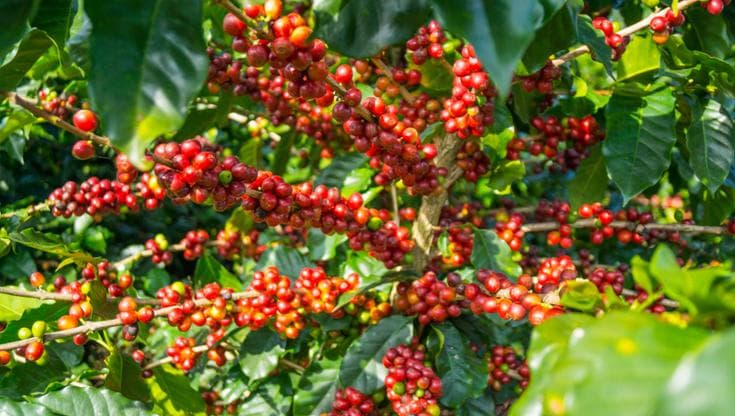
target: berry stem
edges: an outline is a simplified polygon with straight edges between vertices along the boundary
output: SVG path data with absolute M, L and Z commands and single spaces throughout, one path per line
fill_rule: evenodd
M 399 92 L 404 99 L 410 104 L 414 104 L 415 98 L 404 86 L 397 82 L 393 76 L 392 72 L 388 66 L 383 62 L 381 58 L 376 58 L 371 59 L 374 64 L 382 71 L 384 75 L 391 79 L 391 81 L 397 85 L 399 89 Z
M 13 92 L 6 92 L 5 94 L 8 98 L 10 102 L 24 108 L 37 117 L 41 118 L 56 126 L 73 134 L 83 139 L 89 140 L 101 146 L 109 147 L 119 153 L 121 151 L 115 146 L 114 146 L 109 138 L 97 135 L 91 132 L 84 131 L 54 115 L 38 107 L 31 101 Z
M 644 224 L 640 224 L 636 222 L 622 221 L 614 221 L 609 224 L 613 228 L 627 228 L 638 232 L 650 230 L 672 231 L 693 234 L 706 234 L 723 235 L 727 233 L 727 227 L 721 226 L 706 226 L 690 224 L 662 224 L 656 223 Z M 533 223 L 524 224 L 521 229 L 525 232 L 544 232 L 556 230 L 560 227 L 560 224 L 554 221 L 549 222 Z M 568 224 L 573 228 L 593 228 L 597 227 L 597 219 L 591 218 L 576 221 Z
M 4 219 L 14 217 L 12 216 L 18 215 L 24 212 L 29 216 L 34 214 L 38 212 L 44 211 L 49 209 L 49 202 L 45 201 L 40 203 L 13 211 L 8 212 L 6 213 L 0 214 L 0 219 Z
M 116 318 L 114 319 L 88 322 L 82 325 L 70 329 L 52 332 L 44 334 L 42 339 L 38 337 L 33 337 L 3 344 L 0 344 L 0 351 L 5 350 L 10 350 L 27 345 L 35 341 L 39 341 L 46 342 L 61 338 L 71 337 L 78 334 L 92 332 L 100 330 L 123 325 L 120 319 Z M 232 299 L 235 300 L 245 298 L 257 297 L 259 293 L 255 291 L 245 291 L 243 292 L 237 292 L 232 294 Z M 181 304 L 158 309 L 154 311 L 154 316 L 159 317 L 167 314 L 174 310 L 181 308 Z M 208 305 L 212 302 L 205 298 L 194 300 L 195 306 L 203 306 Z
M 668 7 L 653 13 L 633 24 L 624 28 L 617 32 L 620 36 L 625 37 L 649 27 L 651 20 L 657 16 L 664 16 L 671 9 Z M 582 45 L 557 58 L 552 60 L 552 64 L 557 67 L 580 56 L 592 52 L 588 45 Z M 700 3 L 701 0 L 682 0 L 677 7 L 679 12 L 693 5 Z

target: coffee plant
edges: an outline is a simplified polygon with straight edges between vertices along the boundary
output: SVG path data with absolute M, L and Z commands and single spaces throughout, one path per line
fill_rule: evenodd
M 735 237 L 735 9 L 728 0 L 387 0 L 0 0 L 0 373 L 0 415 L 254 415 L 333 416 L 608 415 L 730 415 L 735 407 Z

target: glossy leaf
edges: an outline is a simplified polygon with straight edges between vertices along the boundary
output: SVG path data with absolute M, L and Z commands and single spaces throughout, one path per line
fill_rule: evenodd
M 10 233 L 9 237 L 13 242 L 61 257 L 68 261 L 72 262 L 80 266 L 83 266 L 90 262 L 96 263 L 96 259 L 92 256 L 84 252 L 73 250 L 63 243 L 58 236 L 48 233 L 42 233 L 29 228 L 22 231 Z M 60 265 L 59 268 L 64 267 Z
M 532 43 L 530 44 L 523 57 L 523 63 L 527 71 L 531 73 L 538 71 L 547 63 L 551 55 L 567 48 L 573 44 L 576 39 L 576 32 L 575 28 L 576 12 L 571 6 L 563 7 L 554 14 L 536 33 Z
M 129 400 L 120 394 L 104 388 L 84 387 L 69 386 L 36 398 L 35 402 L 47 408 L 56 414 L 63 416 L 95 415 L 100 416 L 143 416 L 152 414 L 142 403 Z
M 269 374 L 278 366 L 279 359 L 285 354 L 285 341 L 280 334 L 269 328 L 265 328 L 255 331 L 250 331 L 241 346 L 238 361 L 242 372 L 251 382 L 265 378 Z
M 14 296 L 8 294 L 0 293 L 0 321 L 13 321 L 21 318 L 25 311 L 39 307 L 43 303 L 41 300 L 34 298 Z
M 11 90 L 17 86 L 36 61 L 53 43 L 45 31 L 34 29 L 26 33 L 26 34 L 18 45 L 11 59 L 0 67 L 0 90 Z
M 53 416 L 54 414 L 44 407 L 35 404 L 24 402 L 17 402 L 6 399 L 0 399 L 0 414 L 7 416 L 25 416 L 29 415 L 40 416 Z
M 2 62 L 5 56 L 13 47 L 25 34 L 29 27 L 28 21 L 35 13 L 38 6 L 39 0 L 7 0 L 0 3 L 0 27 L 4 28 L 0 32 L 0 62 Z
M 573 180 L 569 183 L 568 192 L 569 199 L 572 210 L 575 211 L 584 203 L 591 203 L 601 201 L 604 197 L 607 189 L 608 179 L 604 160 L 601 150 L 601 145 L 592 146 L 589 156 L 583 160 L 576 172 Z
M 306 267 L 314 267 L 314 264 L 306 258 L 294 248 L 279 245 L 268 249 L 262 254 L 257 264 L 256 269 L 261 270 L 269 266 L 273 266 L 277 267 L 280 273 L 294 279 L 298 277 L 302 269 Z
M 521 268 L 517 263 L 512 260 L 512 252 L 506 243 L 498 237 L 494 230 L 490 229 L 475 229 L 474 234 L 474 242 L 471 257 L 471 261 L 474 267 L 492 270 L 500 271 L 512 277 L 516 277 L 521 274 Z
M 607 131 L 602 150 L 609 176 L 623 194 L 626 202 L 638 193 L 655 184 L 669 166 L 673 147 L 676 141 L 676 135 L 674 131 L 674 98 L 670 90 L 664 88 L 644 96 L 631 96 L 620 94 L 614 94 L 606 108 Z
M 206 250 L 197 261 L 193 279 L 195 287 L 202 287 L 208 283 L 215 282 L 219 283 L 224 287 L 237 289 L 242 287 L 242 282 L 208 252 Z
M 723 183 L 728 174 L 735 157 L 735 129 L 732 121 L 726 109 L 717 100 L 710 98 L 705 103 L 695 102 L 692 114 L 692 121 L 687 131 L 687 145 L 690 155 L 690 165 L 702 182 L 713 192 Z
M 68 372 L 81 361 L 84 349 L 68 341 L 63 343 L 54 343 L 45 345 L 48 361 L 43 367 L 31 362 L 19 363 L 12 368 L 12 373 L 6 377 L 0 377 L 0 395 L 14 399 L 20 399 L 22 396 L 44 391 L 49 384 L 62 381 L 68 376 Z
M 284 373 L 280 375 L 269 379 L 258 387 L 248 399 L 239 406 L 238 416 L 279 416 L 288 414 L 293 398 L 293 392 L 291 382 L 288 374 Z
M 541 2 L 532 1 L 494 0 L 471 0 L 464 2 L 462 7 L 457 7 L 457 2 L 450 0 L 433 0 L 435 12 L 443 27 L 454 34 L 467 39 L 474 46 L 479 59 L 503 97 L 510 91 L 512 76 L 526 49 L 533 39 L 535 30 L 543 24 L 545 10 Z M 562 2 L 552 2 L 561 6 Z
M 686 14 L 690 29 L 686 33 L 685 39 L 692 49 L 700 50 L 712 56 L 719 58 L 725 58 L 731 54 L 732 36 L 728 32 L 723 15 L 712 16 L 704 8 L 692 7 Z
M 669 380 L 680 360 L 689 351 L 698 348 L 707 337 L 706 332 L 695 328 L 684 329 L 663 323 L 650 315 L 628 312 L 614 312 L 579 329 L 572 328 L 554 335 L 545 330 L 546 339 L 544 344 L 535 337 L 528 358 L 534 375 L 527 390 L 521 398 L 511 409 L 510 415 L 535 415 L 555 413 L 562 409 L 565 415 L 617 415 L 621 414 L 640 415 L 653 414 L 663 385 Z M 563 317 L 551 319 L 551 324 Z M 565 322 L 571 323 L 568 317 Z
M 495 410 L 495 403 L 491 394 L 487 392 L 476 398 L 468 400 L 458 407 L 454 414 L 457 416 L 485 416 L 494 414 Z
M 43 0 L 38 9 L 31 22 L 31 26 L 35 27 L 42 30 L 62 49 L 69 35 L 70 28 L 73 18 L 73 0 Z
M 652 40 L 649 36 L 633 36 L 621 58 L 616 66 L 618 81 L 630 79 L 648 74 L 657 71 L 661 65 L 659 48 Z
M 436 368 L 442 382 L 442 396 L 439 400 L 441 404 L 448 407 L 456 407 L 472 399 L 479 397 L 487 386 L 488 373 L 486 363 L 478 357 L 476 353 L 471 349 L 470 344 L 452 324 L 446 322 L 434 327 L 440 335 L 443 346 L 436 360 Z
M 388 373 L 382 363 L 383 357 L 387 350 L 400 344 L 409 342 L 413 334 L 412 318 L 395 315 L 381 320 L 378 324 L 371 326 L 356 340 L 350 346 L 345 354 L 341 365 L 339 378 L 342 385 L 351 386 L 365 393 L 372 393 L 383 385 L 383 380 Z
M 298 384 L 293 400 L 293 416 L 309 416 L 321 414 L 330 411 L 335 392 L 338 387 L 340 362 L 341 361 L 324 359 L 312 362 L 303 374 Z
M 601 303 L 601 295 L 596 285 L 590 281 L 586 280 L 572 280 L 567 283 L 562 292 L 561 301 L 562 306 L 576 310 L 587 312 L 593 312 Z
M 329 187 L 341 187 L 344 183 L 347 177 L 357 169 L 362 166 L 367 162 L 367 158 L 364 154 L 356 153 L 348 153 L 334 158 L 331 163 L 325 168 L 315 180 L 315 185 L 323 184 Z
M 207 72 L 208 64 L 201 28 L 202 16 L 202 4 L 200 0 L 181 2 L 170 0 L 137 0 L 133 1 L 112 0 L 102 2 L 88 1 L 83 5 L 92 25 L 90 44 L 91 67 L 89 74 L 89 90 L 93 107 L 103 121 L 103 132 L 139 166 L 143 164 L 142 158 L 146 146 L 158 136 L 175 131 L 183 124 L 188 103 L 200 89 Z
M 24 110 L 11 111 L 0 123 L 0 144 L 14 133 L 33 123 L 36 119 L 32 114 Z
M 191 387 L 187 378 L 181 371 L 168 366 L 158 366 L 153 369 L 153 376 L 147 380 L 155 410 L 159 413 L 173 416 L 182 415 L 204 415 L 205 405 L 200 393 Z
M 345 5 L 338 1 L 318 1 L 314 7 L 316 18 L 315 36 L 323 39 L 332 48 L 345 55 L 353 57 L 364 57 L 376 55 L 380 51 L 389 46 L 402 43 L 414 35 L 418 28 L 428 22 L 430 15 L 430 11 L 427 0 L 399 0 L 388 2 L 376 2 L 372 0 L 351 0 Z
M 659 400 L 657 414 L 665 414 L 671 416 L 696 416 L 725 415 L 730 414 L 735 404 L 735 397 L 731 393 L 735 388 L 735 381 L 732 376 L 735 369 L 735 357 L 732 353 L 732 346 L 735 341 L 735 330 L 731 329 L 724 333 L 712 336 L 705 346 L 700 350 L 689 353 L 680 363 L 676 370 L 670 378 L 666 388 Z
M 329 260 L 334 258 L 338 246 L 347 241 L 347 237 L 345 235 L 337 234 L 325 235 L 320 229 L 313 228 L 308 231 L 307 244 L 310 249 L 309 252 L 309 256 L 312 260 L 319 261 Z
M 135 362 L 131 356 L 123 353 L 116 349 L 104 360 L 109 371 L 105 379 L 104 386 L 109 389 L 120 393 L 129 399 L 146 402 L 150 399 L 150 392 L 149 387 L 146 383 L 141 374 L 142 370 L 139 364 Z

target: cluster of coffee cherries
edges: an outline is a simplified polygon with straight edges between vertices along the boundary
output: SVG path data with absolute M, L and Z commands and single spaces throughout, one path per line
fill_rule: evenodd
M 373 91 L 373 95 L 390 102 L 401 94 L 399 85 L 403 85 L 409 87 L 415 86 L 419 84 L 421 80 L 422 74 L 419 69 L 411 69 L 407 70 L 399 67 L 390 68 L 390 74 L 383 74 L 376 79 Z
M 472 252 L 474 244 L 473 231 L 472 227 L 468 224 L 460 224 L 453 224 L 446 228 L 448 241 L 449 240 L 447 257 L 442 256 L 442 261 L 450 266 L 457 267 L 469 262 Z
M 399 102 L 398 114 L 402 116 L 402 121 L 407 127 L 411 127 L 415 129 L 420 133 L 424 131 L 428 125 L 435 123 L 439 120 L 440 113 L 442 106 L 438 100 L 432 98 L 427 94 L 423 92 L 414 95 L 413 101 L 409 102 L 404 99 Z M 425 147 L 422 151 L 427 152 Z
M 373 416 L 377 414 L 375 410 L 375 404 L 371 397 L 352 387 L 348 387 L 344 389 L 337 389 L 334 398 L 332 405 L 332 409 L 327 416 Z
M 470 310 L 477 315 L 484 313 L 497 314 L 501 319 L 520 320 L 527 316 L 529 322 L 533 325 L 537 325 L 552 317 L 563 313 L 563 309 L 558 306 L 545 303 L 538 293 L 544 292 L 531 293 L 531 289 L 535 287 L 531 275 L 521 275 L 515 283 L 511 281 L 503 273 L 481 269 L 476 272 L 475 278 L 479 284 L 471 283 L 467 284 L 461 283 L 461 279 L 456 278 L 458 293 L 464 296 L 469 305 Z
M 407 315 L 418 315 L 419 323 L 423 326 L 433 322 L 440 323 L 449 318 L 455 318 L 461 315 L 462 310 L 458 302 L 456 290 L 443 281 L 437 279 L 437 275 L 433 272 L 427 272 L 420 278 L 409 283 L 401 282 L 397 288 L 398 297 L 395 301 L 395 308 Z
M 518 394 L 528 386 L 530 375 L 530 370 L 527 364 L 516 352 L 513 347 L 497 345 L 490 349 L 487 353 L 486 358 L 488 373 L 488 386 L 495 391 L 500 391 L 502 387 L 511 383 L 514 379 L 518 381 L 517 388 Z
M 442 395 L 442 385 L 441 380 L 430 366 L 426 362 L 427 358 L 424 346 L 415 341 L 410 345 L 399 345 L 388 350 L 384 356 L 382 361 L 389 374 L 385 377 L 386 394 L 391 403 L 393 411 L 399 416 L 410 416 L 414 415 L 439 416 L 441 411 L 437 401 Z
M 356 289 L 359 284 L 360 279 L 358 273 L 352 273 L 344 279 L 340 277 L 329 277 L 323 269 L 319 268 L 304 268 L 294 283 L 294 290 L 300 295 L 302 304 L 306 306 L 311 313 L 327 313 L 337 319 L 344 317 L 345 311 L 341 309 L 335 311 L 339 296 L 344 293 Z
M 39 100 L 39 104 L 45 111 L 54 115 L 62 119 L 66 119 L 74 108 L 78 101 L 78 97 L 72 94 L 68 96 L 64 93 L 59 94 L 55 91 L 39 90 L 37 95 Z
M 474 140 L 466 140 L 463 144 L 456 156 L 456 165 L 463 170 L 463 176 L 466 181 L 471 182 L 477 182 L 479 178 L 489 171 L 490 160 L 489 158 L 482 149 L 482 145 L 478 142 Z
M 357 320 L 360 324 L 376 324 L 382 319 L 391 315 L 392 311 L 391 305 L 388 301 L 388 294 L 383 292 L 376 293 L 364 293 L 354 296 L 347 305 L 345 305 L 344 310 L 347 315 L 355 316 Z
M 267 31 L 250 31 L 252 36 L 244 34 L 246 24 L 233 15 L 228 13 L 223 22 L 224 31 L 235 37 L 232 45 L 234 50 L 246 53 L 249 66 L 259 68 L 268 64 L 272 72 L 277 72 L 289 81 L 287 91 L 290 97 L 309 99 L 319 98 L 327 94 L 326 78 L 329 72 L 324 58 L 326 54 L 326 44 L 318 39 L 308 39 L 312 32 L 306 21 L 299 13 L 293 12 L 283 17 L 281 0 L 269 0 L 261 7 L 251 5 L 245 8 L 245 15 L 251 19 L 268 21 Z
M 496 216 L 495 230 L 499 238 L 507 243 L 511 250 L 518 251 L 522 248 L 523 238 L 525 234 L 522 228 L 525 219 L 522 214 L 505 210 L 501 210 Z
M 620 269 L 613 269 L 600 266 L 595 268 L 587 275 L 587 279 L 596 285 L 600 293 L 605 293 L 605 288 L 609 286 L 616 294 L 621 295 L 625 281 L 625 277 L 623 273 Z
M 163 234 L 157 234 L 154 238 L 150 239 L 145 242 L 145 248 L 151 252 L 151 259 L 154 264 L 163 264 L 167 265 L 171 263 L 173 259 L 173 255 L 171 251 L 168 252 L 169 244 L 166 238 Z
M 226 228 L 219 231 L 216 237 L 217 248 L 217 252 L 219 256 L 225 259 L 231 260 L 240 255 L 257 259 L 262 251 L 259 252 L 259 248 L 264 247 L 257 244 L 259 234 L 259 230 L 253 230 L 247 235 L 243 235 L 240 231 Z
M 254 330 L 260 329 L 268 323 L 272 317 L 276 317 L 276 329 L 290 339 L 296 338 L 305 325 L 304 321 L 298 310 L 302 306 L 299 297 L 291 286 L 291 280 L 286 276 L 281 275 L 276 267 L 270 267 L 264 270 L 256 272 L 247 290 L 258 292 L 258 296 L 237 300 L 238 312 L 235 318 L 235 323 L 239 326 L 247 326 Z
M 72 216 L 80 216 L 86 213 L 96 218 L 109 214 L 119 214 L 124 206 L 135 213 L 139 208 L 137 199 L 129 184 L 91 177 L 80 184 L 72 181 L 67 182 L 61 187 L 56 189 L 49 195 L 48 200 L 51 205 L 51 211 L 54 216 L 68 218 Z
M 220 157 L 218 153 L 218 148 L 202 137 L 187 140 L 180 144 L 175 142 L 160 143 L 155 147 L 154 154 L 157 162 L 154 168 L 159 184 L 163 185 L 174 202 L 183 202 L 190 200 L 198 204 L 204 203 L 211 197 L 214 209 L 218 211 L 224 210 L 240 202 L 240 198 L 246 193 L 247 185 L 254 181 L 258 174 L 256 169 L 241 162 L 234 156 Z
M 521 77 L 522 87 L 528 92 L 537 91 L 542 94 L 547 95 L 552 94 L 553 90 L 553 82 L 561 77 L 561 70 L 550 62 L 548 62 L 541 70 L 527 76 Z
M 206 415 L 219 415 L 226 414 L 233 415 L 237 414 L 238 409 L 240 402 L 239 398 L 225 405 L 219 403 L 220 399 L 220 394 L 215 391 L 205 391 L 200 394 L 206 405 Z
M 413 63 L 417 65 L 421 65 L 429 59 L 442 59 L 444 56 L 444 51 L 443 44 L 446 40 L 446 35 L 438 22 L 432 19 L 428 25 L 420 28 L 415 36 L 409 39 L 406 43 L 406 47 L 410 54 Z
M 453 81 L 452 96 L 444 102 L 440 117 L 444 124 L 447 133 L 454 134 L 461 138 L 466 138 L 471 136 L 482 137 L 485 127 L 493 124 L 494 102 L 495 90 L 487 74 L 483 69 L 481 62 L 476 56 L 473 46 L 468 44 L 461 49 L 461 57 L 453 63 L 453 71 L 454 77 Z
M 203 229 L 198 230 L 192 230 L 188 231 L 180 244 L 184 247 L 183 255 L 186 260 L 192 261 L 200 257 L 204 253 L 205 245 L 209 239 L 209 234 Z
M 191 337 L 185 337 L 181 336 L 176 338 L 173 344 L 166 348 L 166 355 L 171 358 L 173 364 L 178 368 L 184 371 L 189 371 L 194 367 L 201 353 L 195 349 L 196 343 L 195 339 Z
M 546 238 L 547 245 L 554 246 L 559 245 L 562 249 L 567 249 L 571 247 L 573 243 L 572 234 L 573 229 L 569 223 L 571 208 L 568 202 L 557 200 L 540 200 L 535 212 L 537 221 L 554 221 L 559 223 L 559 229 L 548 232 Z
M 410 127 L 400 118 L 399 105 L 387 105 L 380 97 L 368 97 L 363 103 L 363 108 L 371 114 L 370 120 L 365 119 L 348 105 L 336 107 L 333 113 L 336 120 L 342 122 L 343 129 L 353 140 L 355 149 L 371 157 L 370 166 L 380 171 L 374 178 L 376 184 L 383 186 L 400 179 L 411 194 L 425 195 L 430 193 L 439 186 L 439 178 L 446 175 L 446 169 L 437 167 L 432 160 L 436 155 L 436 149 L 433 144 L 422 144 L 419 132 L 416 128 Z
M 132 282 L 132 278 L 129 273 L 118 274 L 113 265 L 113 264 L 106 260 L 103 260 L 95 265 L 91 263 L 87 263 L 81 272 L 82 278 L 87 281 L 93 281 L 96 277 L 103 285 L 108 290 L 108 294 L 112 297 L 119 297 L 123 295 L 125 290 L 131 286 Z
M 135 188 L 139 197 L 143 200 L 144 207 L 148 210 L 153 210 L 159 207 L 159 206 L 166 197 L 166 190 L 159 184 L 157 176 L 148 172 L 142 174 L 139 181 L 135 184 Z M 120 174 L 118 170 L 118 178 Z
M 656 230 L 652 230 L 645 235 L 636 231 L 637 225 L 645 225 L 654 221 L 652 213 L 646 211 L 640 212 L 634 207 L 630 207 L 614 213 L 610 210 L 606 209 L 599 203 L 592 204 L 583 204 L 579 209 L 579 215 L 583 218 L 596 218 L 596 228 L 592 231 L 590 239 L 593 244 L 600 245 L 607 239 L 616 237 L 619 242 L 623 244 L 633 243 L 638 244 L 643 244 L 647 242 L 654 242 L 657 240 L 670 241 L 677 244 L 681 241 L 679 233 L 674 231 L 668 232 Z M 628 227 L 616 228 L 611 226 L 613 221 L 629 222 L 634 223 L 632 230 Z
M 571 257 L 564 255 L 548 258 L 542 262 L 535 280 L 534 289 L 537 293 L 547 293 L 557 289 L 562 282 L 577 279 L 577 269 Z
M 553 173 L 561 173 L 576 169 L 579 165 L 589 154 L 589 148 L 605 138 L 595 118 L 590 115 L 581 118 L 569 117 L 561 121 L 553 116 L 546 118 L 537 115 L 531 120 L 531 124 L 538 133 L 529 139 L 514 138 L 508 143 L 506 156 L 508 160 L 519 160 L 522 152 L 526 151 L 532 156 L 538 156 L 543 154 L 547 159 L 553 162 L 549 169 Z M 559 147 L 563 144 L 563 148 Z
M 667 42 L 671 33 L 675 27 L 678 27 L 684 24 L 685 20 L 685 16 L 680 10 L 676 12 L 669 9 L 665 14 L 654 16 L 648 25 L 653 32 L 653 41 L 658 44 L 662 44 Z M 711 14 L 718 14 L 722 9 L 722 0 L 714 0 L 714 6 L 713 11 L 716 10 L 718 5 L 720 6 L 718 12 Z M 705 7 L 709 2 L 702 3 Z
M 604 33 L 606 43 L 612 50 L 612 60 L 619 60 L 624 52 L 630 40 L 630 36 L 626 36 L 624 37 L 617 33 L 616 27 L 617 23 L 612 23 L 607 17 L 599 16 L 594 18 L 592 22 L 594 28 Z

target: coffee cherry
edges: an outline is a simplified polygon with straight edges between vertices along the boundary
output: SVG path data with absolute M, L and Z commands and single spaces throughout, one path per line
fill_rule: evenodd
M 78 346 L 85 345 L 88 340 L 88 335 L 84 333 L 80 333 L 75 335 L 72 339 L 73 343 Z
M 29 361 L 35 361 L 39 360 L 44 353 L 45 349 L 43 342 L 37 341 L 33 341 L 25 347 L 25 351 L 24 356 Z
M 4 366 L 8 364 L 11 361 L 12 357 L 11 353 L 8 351 L 3 350 L 1 351 L 0 352 L 0 366 Z
M 31 338 L 32 334 L 32 330 L 26 327 L 21 327 L 18 331 L 17 335 L 20 340 Z
M 93 158 L 95 155 L 95 149 L 91 141 L 87 140 L 80 140 L 75 142 L 72 148 L 72 155 L 76 158 L 80 160 L 87 160 Z
M 45 282 L 45 278 L 43 274 L 39 272 L 34 272 L 30 275 L 29 280 L 30 284 L 34 287 L 38 287 L 42 286 Z
M 241 36 L 246 27 L 245 23 L 241 21 L 238 17 L 231 13 L 227 13 L 223 20 L 223 28 L 224 32 L 232 36 Z
M 75 113 L 72 119 L 75 126 L 81 130 L 88 132 L 95 130 L 97 126 L 97 120 L 95 115 L 91 110 L 82 109 Z
M 59 318 L 57 322 L 57 326 L 59 330 L 65 330 L 77 327 L 78 325 L 78 318 L 71 315 L 65 315 L 60 318 Z
M 42 338 L 44 334 L 46 331 L 46 322 L 42 321 L 38 321 L 34 322 L 31 328 L 32 335 L 35 337 Z

